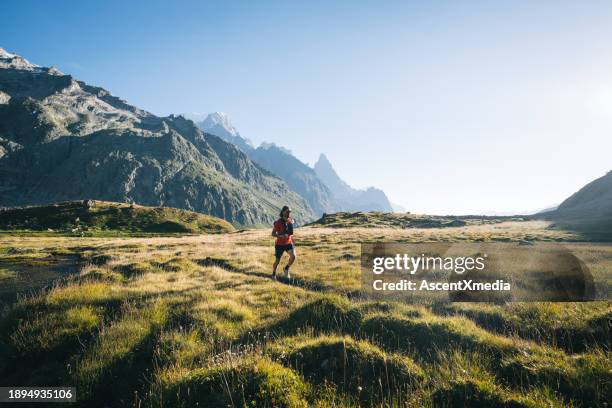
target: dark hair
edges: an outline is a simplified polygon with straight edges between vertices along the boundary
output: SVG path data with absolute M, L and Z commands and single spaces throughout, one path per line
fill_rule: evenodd
M 289 207 L 285 205 L 285 207 L 284 205 L 280 211 L 279 215 L 282 219 L 283 216 L 283 213 L 288 210 L 291 211 Z

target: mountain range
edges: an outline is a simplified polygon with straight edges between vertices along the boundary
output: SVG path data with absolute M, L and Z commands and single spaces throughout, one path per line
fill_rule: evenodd
M 237 146 L 259 165 L 284 179 L 291 188 L 305 198 L 317 214 L 344 211 L 380 211 L 385 212 L 398 211 L 398 206 L 390 202 L 382 190 L 372 187 L 362 190 L 354 189 L 339 177 L 328 158 L 323 153 L 312 168 L 299 160 L 288 150 L 274 144 L 264 143 L 256 149 L 250 140 L 243 137 L 237 131 L 226 113 L 213 113 L 197 125 L 207 132 L 214 133 Z M 557 206 L 538 211 L 532 211 L 534 218 L 542 218 L 554 221 L 557 226 L 588 233 L 594 236 L 609 236 L 612 229 L 612 171 L 604 176 L 588 184 Z M 402 207 L 399 212 L 406 212 Z
M 316 215 L 306 201 L 282 180 L 253 161 L 233 144 L 199 129 L 192 121 L 180 116 L 159 117 L 129 104 L 102 88 L 89 85 L 55 69 L 37 66 L 18 55 L 0 49 L 0 206 L 18 206 L 78 199 L 93 199 L 182 208 L 220 217 L 236 224 L 250 225 L 270 222 L 277 217 L 278 209 L 285 204 L 291 205 L 302 220 L 312 220 Z
M 301 222 L 309 222 L 324 213 L 340 211 L 392 211 L 392 205 L 383 191 L 372 187 L 364 190 L 354 189 L 341 179 L 323 153 L 312 169 L 286 149 L 271 143 L 256 147 L 233 127 L 227 115 L 216 113 L 197 124 L 180 115 L 160 117 L 132 105 L 101 88 L 84 83 L 52 67 L 42 67 L 31 63 L 22 57 L 0 48 L 0 207 L 22 206 L 72 200 L 91 199 L 180 208 L 217 216 L 237 225 L 268 224 L 276 218 L 281 205 L 290 205 Z M 552 220 L 558 225 L 598 235 L 612 231 L 612 171 L 588 184 L 559 205 L 557 209 L 535 216 Z
M 332 165 L 325 155 L 321 154 L 314 166 L 314 170 L 319 177 L 334 193 L 337 204 L 342 211 L 374 211 L 393 212 L 393 207 L 386 195 L 382 190 L 372 187 L 362 190 L 355 189 L 350 186 L 339 177 Z
M 197 123 L 204 132 L 214 134 L 235 145 L 259 165 L 280 177 L 296 192 L 306 199 L 310 206 L 317 215 L 339 211 L 393 211 L 393 207 L 383 191 L 373 187 L 363 190 L 354 189 L 341 179 L 334 170 L 332 165 L 324 154 L 320 155 L 319 159 L 313 168 L 302 162 L 287 149 L 272 143 L 263 143 L 256 149 L 250 140 L 244 137 L 236 130 L 227 114 L 218 112 L 210 113 L 203 121 Z

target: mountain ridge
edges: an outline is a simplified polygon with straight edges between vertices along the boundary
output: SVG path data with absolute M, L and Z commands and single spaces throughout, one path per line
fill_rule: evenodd
M 261 166 L 284 180 L 291 189 L 306 199 L 317 215 L 339 211 L 393 211 L 393 207 L 382 190 L 372 187 L 365 190 L 354 189 L 342 180 L 338 176 L 324 154 L 321 155 L 317 164 L 321 164 L 321 157 L 325 160 L 331 172 L 326 169 L 321 173 L 315 166 L 311 167 L 301 161 L 289 150 L 274 143 L 263 142 L 256 149 L 250 140 L 244 137 L 236 130 L 227 114 L 220 112 L 213 112 L 202 121 L 198 122 L 198 126 L 203 130 L 214 134 L 235 145 Z M 328 177 L 328 173 L 334 173 Z
M 370 187 L 364 190 L 354 189 L 339 177 L 328 158 L 322 152 L 314 166 L 315 171 L 319 177 L 334 193 L 336 199 L 340 206 L 346 211 L 376 211 L 393 212 L 393 207 L 386 195 L 383 191 L 374 187 Z
M 3 50 L 0 55 L 0 200 L 2 206 L 32 205 L 71 200 L 92 199 L 181 208 L 219 217 L 236 224 L 248 225 L 268 223 L 275 219 L 279 208 L 285 204 L 293 206 L 297 217 L 310 220 L 315 217 L 305 200 L 293 191 L 279 178 L 264 170 L 233 145 L 214 135 L 203 132 L 190 120 L 174 115 L 159 117 L 129 104 L 100 87 L 90 85 L 52 69 L 39 67 L 16 55 Z
M 228 115 L 222 112 L 213 112 L 207 116 L 204 120 L 198 123 L 198 126 L 204 131 L 208 133 L 213 134 L 239 147 L 242 151 L 246 153 L 255 148 L 251 140 L 240 135 L 240 134 L 232 124 Z
M 217 132 L 217 136 L 234 145 L 265 170 L 284 180 L 291 189 L 305 199 L 314 212 L 318 216 L 326 212 L 335 212 L 338 208 L 328 188 L 318 177 L 312 168 L 299 160 L 287 149 L 272 143 L 261 143 L 256 149 L 250 140 L 242 136 L 232 124 L 228 115 L 220 112 L 215 112 L 208 115 L 205 119 L 197 124 L 201 129 L 212 133 Z
M 337 204 L 334 201 L 333 194 L 329 189 L 317 176 L 313 169 L 308 166 L 287 151 L 275 145 L 262 145 L 250 152 L 249 155 L 255 162 L 271 172 L 282 177 L 292 189 L 305 198 L 315 213 L 319 215 L 325 213 L 334 212 L 338 210 Z

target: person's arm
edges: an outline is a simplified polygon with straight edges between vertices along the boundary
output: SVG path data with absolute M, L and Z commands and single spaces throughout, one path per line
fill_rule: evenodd
M 287 224 L 287 235 L 293 235 L 293 231 L 294 221 L 292 218 Z
M 282 234 L 274 227 L 272 231 L 272 236 L 275 237 L 282 238 L 286 236 L 286 234 Z

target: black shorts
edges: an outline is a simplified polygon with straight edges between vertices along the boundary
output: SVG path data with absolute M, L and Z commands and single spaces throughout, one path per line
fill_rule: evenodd
M 277 259 L 282 257 L 283 253 L 286 251 L 290 251 L 294 249 L 294 246 L 292 242 L 291 244 L 281 245 L 275 245 L 275 256 Z

